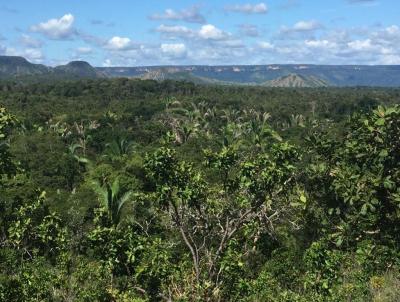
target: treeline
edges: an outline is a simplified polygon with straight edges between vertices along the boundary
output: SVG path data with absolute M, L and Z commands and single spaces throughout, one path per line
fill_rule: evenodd
M 0 301 L 396 301 L 400 295 L 400 114 L 398 89 L 349 88 L 345 89 L 273 89 L 254 87 L 226 87 L 198 86 L 185 82 L 116 79 L 25 85 L 7 82 L 0 85 Z

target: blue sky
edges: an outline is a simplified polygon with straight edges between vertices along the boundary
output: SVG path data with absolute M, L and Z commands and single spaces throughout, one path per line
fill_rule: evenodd
M 72 60 L 85 60 L 95 66 L 122 66 L 208 64 L 212 65 L 233 64 L 271 64 L 275 63 L 318 64 L 400 64 L 400 0 L 276 0 L 254 1 L 222 0 L 218 1 L 160 0 L 135 1 L 131 0 L 0 0 L 0 55 L 22 55 L 32 62 L 53 65 L 60 65 Z

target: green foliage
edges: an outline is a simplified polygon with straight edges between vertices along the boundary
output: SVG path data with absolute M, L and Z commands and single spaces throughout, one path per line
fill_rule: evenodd
M 6 245 L 15 248 L 21 252 L 22 256 L 32 258 L 38 253 L 42 255 L 45 254 L 55 255 L 66 248 L 67 240 L 67 235 L 66 231 L 62 226 L 61 219 L 54 213 L 49 212 L 44 205 L 45 192 L 43 192 L 36 201 L 21 205 L 16 211 L 12 220 L 8 222 L 9 228 L 8 226 Z
M 0 301 L 214 301 L 397 301 L 400 259 L 400 157 L 400 108 L 381 106 L 400 102 L 399 89 L 271 89 L 256 87 L 204 87 L 182 82 L 162 82 L 121 79 L 99 79 L 74 82 L 22 85 L 15 83 L 0 84 L 0 98 L 10 111 L 0 107 Z
M 107 211 L 108 217 L 109 222 L 115 226 L 119 224 L 121 217 L 122 209 L 126 202 L 130 201 L 132 193 L 131 191 L 126 191 L 120 187 L 119 179 L 115 179 L 111 186 L 107 181 L 102 185 L 98 182 L 93 182 L 93 187 L 98 195 L 101 206 Z
M 9 138 L 10 130 L 11 126 L 15 124 L 16 120 L 14 116 L 7 112 L 5 108 L 0 107 L 0 177 L 5 174 L 9 176 L 13 175 L 16 171 L 16 169 L 9 151 Z

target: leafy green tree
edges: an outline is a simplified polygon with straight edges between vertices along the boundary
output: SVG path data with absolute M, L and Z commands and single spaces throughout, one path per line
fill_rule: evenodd
M 11 176 L 16 172 L 16 168 L 12 160 L 12 157 L 9 150 L 9 138 L 10 130 L 11 126 L 16 123 L 16 118 L 12 115 L 7 112 L 5 108 L 0 107 L 0 175 L 6 175 Z
M 156 186 L 154 197 L 161 209 L 165 212 L 180 235 L 183 243 L 191 254 L 195 279 L 191 294 L 206 300 L 219 300 L 223 295 L 220 290 L 232 290 L 234 281 L 243 266 L 243 255 L 250 253 L 255 248 L 260 235 L 266 232 L 274 233 L 275 221 L 292 219 L 291 192 L 290 187 L 296 182 L 296 169 L 294 165 L 299 157 L 295 148 L 286 143 L 275 142 L 271 144 L 268 152 L 249 157 L 237 155 L 239 160 L 228 160 L 224 156 L 232 156 L 223 149 L 220 155 L 217 151 L 215 155 L 208 153 L 209 163 L 220 172 L 224 171 L 225 179 L 221 184 L 207 182 L 203 174 L 195 169 L 193 165 L 178 160 L 174 151 L 165 147 L 161 148 L 147 158 L 146 167 Z M 228 170 L 236 170 L 236 173 L 227 173 Z

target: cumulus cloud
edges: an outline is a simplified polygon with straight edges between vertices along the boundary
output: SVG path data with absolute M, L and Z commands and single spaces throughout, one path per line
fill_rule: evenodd
M 44 60 L 44 56 L 41 50 L 40 49 L 28 48 L 20 50 L 21 49 L 9 48 L 5 47 L 4 52 L 5 55 L 10 56 L 21 56 L 25 58 L 29 61 L 36 63 L 42 63 Z
M 45 22 L 40 23 L 36 25 L 31 26 L 30 31 L 40 33 L 51 39 L 58 40 L 62 40 L 74 38 L 72 37 L 77 34 L 77 33 L 73 26 L 74 20 L 74 16 L 71 14 L 67 14 L 58 19 L 51 19 Z
M 396 55 L 388 55 L 383 57 L 380 62 L 381 64 L 394 65 L 400 65 L 400 55 L 398 54 Z
M 92 48 L 88 47 L 78 47 L 76 50 L 77 53 L 83 55 L 85 55 L 93 53 L 93 52 Z
M 294 31 L 312 31 L 318 29 L 319 29 L 322 27 L 320 23 L 314 20 L 309 20 L 311 21 L 300 21 L 295 24 L 294 25 L 292 29 Z
M 370 39 L 366 39 L 364 40 L 356 40 L 348 43 L 347 46 L 348 46 L 350 50 L 361 51 L 370 51 L 374 49 L 377 46 L 373 45 Z
M 268 8 L 266 4 L 265 3 L 251 4 L 247 3 L 249 4 L 242 4 L 230 5 L 225 7 L 225 11 L 249 14 L 265 14 L 268 12 Z
M 274 49 L 274 45 L 269 42 L 263 41 L 261 41 L 257 43 L 257 46 L 261 49 L 266 50 L 270 50 Z
M 199 7 L 197 6 L 193 6 L 193 7 L 186 9 L 185 9 L 178 11 L 171 9 L 167 9 L 161 14 L 154 14 L 148 17 L 151 19 L 154 20 L 164 20 L 183 21 L 191 23 L 198 23 L 202 24 L 206 23 L 206 19 L 199 11 Z
M 296 44 L 297 53 L 302 53 L 303 57 L 312 62 L 316 58 L 325 63 L 336 62 L 340 64 L 396 64 L 400 55 L 399 46 L 400 48 L 400 29 L 396 25 L 392 25 L 385 28 L 369 32 L 363 32 L 348 30 L 335 31 L 332 33 L 326 34 L 323 38 L 306 40 L 303 44 Z
M 323 40 L 306 40 L 305 43 L 306 46 L 311 48 L 322 49 L 333 49 L 337 47 L 337 43 L 333 41 L 330 41 L 325 39 Z
M 400 45 L 400 27 L 396 25 L 392 25 L 392 26 L 387 27 L 378 31 L 374 32 L 371 34 L 371 38 L 377 43 L 386 44 L 390 44 L 395 42 L 397 41 Z
M 108 58 L 104 60 L 102 66 L 105 67 L 113 67 L 117 66 L 112 62 L 112 60 Z
M 161 24 L 161 25 L 157 27 L 156 31 L 162 34 L 172 37 L 179 37 L 186 38 L 195 36 L 195 31 L 192 30 L 184 26 L 180 26 L 176 25 L 177 26 L 172 26 Z
M 24 34 L 23 33 L 19 40 L 20 43 L 24 46 L 28 48 L 41 48 L 43 44 L 44 43 L 40 40 L 34 38 L 28 35 Z
M 181 38 L 199 40 L 219 41 L 226 40 L 233 36 L 229 33 L 224 31 L 211 24 L 202 25 L 199 30 L 193 30 L 188 28 L 184 26 L 171 26 L 163 24 L 157 27 L 156 31 L 162 34 L 172 38 Z
M 135 46 L 133 42 L 132 42 L 130 38 L 124 37 L 115 36 L 110 39 L 107 42 L 103 47 L 109 50 L 120 51 L 133 49 Z
M 181 58 L 186 56 L 187 49 L 186 48 L 185 44 L 181 43 L 176 43 L 178 44 L 161 44 L 161 49 L 162 53 L 168 56 L 176 58 Z
M 208 40 L 222 40 L 226 39 L 231 35 L 227 33 L 218 28 L 211 24 L 206 24 L 208 25 L 203 25 L 199 31 L 198 34 L 200 38 Z
M 292 26 L 290 27 L 286 26 L 282 26 L 279 33 L 284 39 L 288 38 L 287 35 L 306 34 L 311 34 L 315 31 L 324 28 L 322 24 L 315 20 L 301 20 L 303 21 L 299 21 Z
M 5 46 L 0 44 L 0 55 L 4 55 L 6 52 L 6 47 Z

